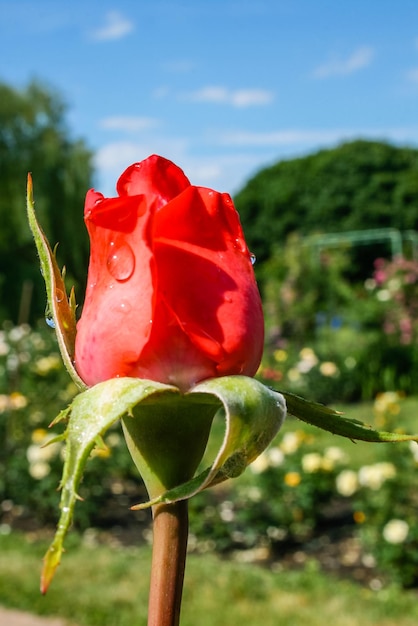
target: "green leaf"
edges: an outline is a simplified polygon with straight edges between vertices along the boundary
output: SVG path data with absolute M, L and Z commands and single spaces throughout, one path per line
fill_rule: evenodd
M 148 397 L 153 395 L 161 397 L 180 393 L 176 388 L 152 381 L 127 378 L 120 378 L 103 382 L 78 395 L 66 413 L 70 417 L 65 434 L 66 442 L 66 453 L 61 486 L 62 491 L 60 505 L 61 513 L 55 537 L 44 558 L 44 564 L 41 581 L 41 588 L 42 594 L 46 592 L 61 558 L 64 539 L 72 520 L 75 503 L 78 498 L 77 493 L 78 486 L 86 463 L 91 451 L 100 437 L 120 418 L 131 411 L 134 406 Z
M 76 307 L 74 292 L 73 288 L 67 297 L 64 280 L 65 270 L 61 273 L 55 257 L 55 250 L 53 252 L 45 235 L 37 221 L 34 208 L 32 179 L 29 173 L 27 184 L 27 212 L 29 223 L 35 242 L 40 260 L 41 270 L 45 281 L 48 301 L 47 311 L 52 318 L 56 331 L 59 347 L 65 366 L 78 388 L 85 390 L 86 386 L 77 373 L 74 367 L 74 358 L 76 327 L 75 311 Z
M 133 509 L 142 509 L 161 502 L 173 502 L 191 497 L 202 490 L 231 478 L 239 476 L 245 469 L 269 444 L 277 433 L 284 420 L 286 413 L 286 405 L 283 395 L 263 385 L 254 379 L 242 376 L 230 376 L 208 380 L 198 384 L 187 394 L 190 398 L 207 396 L 217 399 L 221 405 L 220 410 L 226 422 L 225 436 L 220 449 L 211 467 L 192 479 L 169 490 L 148 502 L 136 505 Z
M 379 442 L 390 443 L 410 441 L 418 441 L 418 435 L 412 435 L 374 430 L 372 427 L 357 420 L 344 417 L 342 414 L 326 406 L 306 400 L 298 396 L 286 392 L 282 394 L 286 400 L 288 412 L 292 415 L 307 423 L 315 426 L 332 433 L 354 440 L 360 440 L 370 442 Z

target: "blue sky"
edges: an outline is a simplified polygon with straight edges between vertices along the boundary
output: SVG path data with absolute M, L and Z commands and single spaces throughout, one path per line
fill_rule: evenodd
M 193 183 L 235 193 L 257 170 L 280 159 L 302 155 L 345 140 L 361 137 L 391 140 L 398 144 L 418 146 L 418 0 L 206 0 L 74 0 L 67 2 L 56 0 L 0 0 L 0 80 L 16 87 L 23 87 L 34 77 L 59 90 L 69 107 L 68 124 L 73 137 L 83 137 L 96 154 L 96 189 L 113 196 L 115 182 L 124 168 L 154 152 L 178 162 Z

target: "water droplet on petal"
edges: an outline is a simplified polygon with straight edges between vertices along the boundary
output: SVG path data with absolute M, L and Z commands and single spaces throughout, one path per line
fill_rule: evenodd
M 240 238 L 235 238 L 234 244 L 234 248 L 241 251 L 242 253 L 246 254 L 247 252 L 247 247 L 244 240 Z
M 127 242 L 120 245 L 116 245 L 112 243 L 109 256 L 107 260 L 107 267 L 111 275 L 118 281 L 123 282 L 129 279 L 133 274 L 135 267 L 135 258 L 133 250 Z
M 144 335 L 146 339 L 150 334 L 152 330 L 153 320 L 151 319 L 149 321 L 149 325 L 145 328 Z
M 250 260 L 252 265 L 254 265 L 256 262 L 256 255 L 252 253 L 250 255 Z
M 132 308 L 130 303 L 126 301 L 122 301 L 119 305 L 118 310 L 123 313 L 127 313 L 131 311 L 131 307 Z

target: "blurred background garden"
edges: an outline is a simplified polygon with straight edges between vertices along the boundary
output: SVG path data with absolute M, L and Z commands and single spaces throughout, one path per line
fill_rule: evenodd
M 256 258 L 255 269 L 263 299 L 266 321 L 266 347 L 258 378 L 269 385 L 337 408 L 382 430 L 417 432 L 418 396 L 418 176 L 418 150 L 374 141 L 356 140 L 300 158 L 280 162 L 257 173 L 235 197 L 249 245 Z M 380 595 L 365 623 L 384 623 L 391 605 L 397 623 L 412 624 L 418 615 L 410 604 L 418 589 L 418 556 L 417 497 L 418 444 L 356 444 L 311 428 L 290 417 L 272 445 L 239 479 L 198 495 L 191 502 L 190 552 L 196 555 L 191 576 L 214 576 L 215 570 L 236 583 L 235 595 L 242 602 L 259 602 L 260 614 L 272 610 L 275 584 L 286 585 L 291 595 L 302 583 L 310 599 L 302 601 L 310 606 L 327 596 L 330 577 L 338 581 L 341 603 L 348 606 L 357 592 Z M 34 81 L 21 91 L 0 84 L 0 427 L 0 545 L 7 558 L 1 568 L 0 603 L 47 612 L 60 612 L 86 624 L 129 623 L 134 599 L 112 598 L 124 606 L 118 622 L 106 619 L 107 606 L 89 612 L 70 603 L 58 605 L 52 589 L 50 604 L 41 604 L 36 595 L 38 560 L 57 520 L 60 479 L 64 450 L 60 442 L 45 445 L 61 431 L 47 427 L 77 392 L 63 366 L 45 307 L 45 291 L 25 213 L 25 181 L 28 170 L 33 174 L 37 214 L 51 242 L 58 242 L 57 256 L 81 307 L 88 259 L 88 244 L 82 217 L 85 191 L 93 185 L 93 154 L 83 141 L 73 139 L 66 125 L 66 109 L 59 95 Z M 101 447 L 93 450 L 81 488 L 70 546 L 79 560 L 84 546 L 87 555 L 76 567 L 85 568 L 96 559 L 112 559 L 114 582 L 123 567 L 120 554 L 136 554 L 142 571 L 151 539 L 150 514 L 128 508 L 146 498 L 144 488 L 129 457 L 119 427 L 114 427 Z M 216 424 L 207 453 L 209 458 L 222 434 L 222 424 Z M 193 600 L 186 593 L 186 615 L 192 615 Z M 228 623 L 240 619 L 238 608 Z M 16 594 L 16 588 L 28 590 L 26 595 Z

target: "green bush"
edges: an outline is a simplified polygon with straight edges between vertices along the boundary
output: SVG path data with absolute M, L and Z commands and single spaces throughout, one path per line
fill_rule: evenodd
M 6 323 L 0 333 L 0 437 L 2 444 L 0 451 L 0 499 L 5 519 L 13 519 L 15 523 L 55 524 L 57 518 L 59 499 L 58 487 L 60 482 L 65 446 L 60 442 L 48 444 L 64 429 L 57 425 L 51 432 L 49 425 L 59 412 L 69 404 L 77 390 L 63 367 L 54 332 L 43 322 L 34 331 L 26 325 L 16 327 Z M 119 522 L 131 505 L 145 498 L 144 486 L 132 463 L 119 427 L 115 426 L 106 436 L 104 449 L 94 449 L 80 488 L 80 496 L 84 499 L 76 509 L 75 526 L 82 529 L 93 525 L 115 524 Z M 132 521 L 149 517 L 139 513 L 131 513 Z
M 266 321 L 266 347 L 259 375 L 266 382 L 321 402 L 347 402 L 373 398 L 379 392 L 397 389 L 409 394 L 418 394 L 418 262 L 401 258 L 390 261 L 376 260 L 374 271 L 363 284 L 352 284 L 346 275 L 350 265 L 349 249 L 326 250 L 319 254 L 314 245 L 315 238 L 302 239 L 294 234 L 281 250 L 277 249 L 269 261 L 264 263 L 260 271 L 263 277 L 263 296 Z

